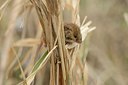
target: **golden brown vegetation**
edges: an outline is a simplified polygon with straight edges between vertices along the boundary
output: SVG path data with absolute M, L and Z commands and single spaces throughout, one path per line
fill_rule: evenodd
M 104 1 L 100 0 L 0 0 L 0 85 L 17 85 L 15 84 L 24 85 L 70 85 L 127 85 L 128 83 L 127 67 L 128 63 L 127 56 L 128 56 L 127 52 L 128 48 L 127 44 L 128 28 L 127 30 L 128 24 L 128 18 L 127 9 L 128 4 L 127 0 L 108 0 Z M 65 22 L 69 23 L 71 22 L 77 24 L 80 28 L 82 35 L 82 44 L 78 45 L 74 44 L 70 51 L 67 45 L 65 47 L 64 26 Z M 90 27 L 91 21 L 88 21 L 86 16 L 86 14 L 89 18 L 97 28 L 92 34 L 93 35 L 87 37 L 88 33 L 95 29 L 95 27 Z
M 87 27 L 92 23 L 90 22 L 86 23 L 85 25 L 86 16 L 82 24 L 80 24 L 79 9 L 79 0 L 74 1 L 70 1 L 48 0 L 35 0 L 25 1 L 19 0 L 15 1 L 7 0 L 2 4 L 1 9 L 1 22 L 5 15 L 5 10 L 9 9 L 10 6 L 10 15 L 8 19 L 8 22 L 6 31 L 4 35 L 4 41 L 1 54 L 1 69 L 0 74 L 1 80 L 0 84 L 7 84 L 14 85 L 12 84 L 27 85 L 33 84 L 36 85 L 46 84 L 55 85 L 68 85 L 66 84 L 76 85 L 80 84 L 81 85 L 86 85 L 87 83 L 87 75 L 86 58 L 83 57 L 84 61 L 82 61 L 82 60 L 79 53 L 80 52 L 80 48 L 84 46 L 82 43 L 80 47 L 78 44 L 73 45 L 73 46 L 69 51 L 65 43 L 64 25 L 65 21 L 63 19 L 63 14 L 65 10 L 66 9 L 70 11 L 70 23 L 74 23 L 81 27 L 80 28 L 82 35 L 82 41 L 84 41 L 86 37 L 89 32 L 95 29 L 95 27 L 91 28 Z M 84 47 L 82 51 L 86 50 Z

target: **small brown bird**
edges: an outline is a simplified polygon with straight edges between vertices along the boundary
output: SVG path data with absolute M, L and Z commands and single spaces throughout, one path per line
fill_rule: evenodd
M 70 23 L 66 23 L 68 24 L 64 24 L 65 40 L 65 43 L 70 45 L 71 44 L 75 43 L 73 42 L 77 43 L 81 43 L 82 41 L 82 37 L 79 26 L 75 25 L 77 24 Z

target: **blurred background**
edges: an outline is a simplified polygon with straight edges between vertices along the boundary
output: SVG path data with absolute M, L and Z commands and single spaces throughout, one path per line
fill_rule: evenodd
M 128 85 L 128 24 L 127 20 L 128 4 L 128 0 L 81 0 L 80 5 L 80 12 L 82 19 L 86 14 L 88 17 L 88 19 L 92 21 L 94 26 L 96 26 L 97 29 L 90 33 L 89 37 L 88 49 L 89 48 L 87 59 L 89 71 L 89 73 L 92 77 L 90 81 L 91 83 L 91 85 Z M 96 82 L 97 84 L 93 83 Z
M 86 21 L 91 20 L 92 22 L 92 26 L 96 26 L 96 30 L 92 31 L 87 38 L 88 55 L 87 56 L 87 64 L 89 76 L 88 85 L 128 85 L 128 13 L 127 15 L 128 9 L 128 1 L 126 0 L 81 0 L 80 3 L 80 13 L 81 21 L 83 20 L 86 15 L 89 19 Z M 14 41 L 20 39 L 18 38 L 22 38 L 29 37 L 29 38 L 33 37 L 40 38 L 38 37 L 41 36 L 40 30 L 42 29 L 37 30 L 38 28 L 34 26 L 38 24 L 36 21 L 38 17 L 33 17 L 36 15 L 34 10 L 33 9 L 30 13 L 28 8 L 27 9 L 28 11 L 21 14 L 19 19 L 17 19 L 17 28 L 15 25 L 15 37 Z M 2 16 L 2 20 L 0 16 L 0 55 L 5 56 L 3 55 L 2 55 L 4 50 L 6 50 L 7 49 L 2 49 L 5 42 L 5 37 L 9 37 L 11 36 L 6 36 L 7 28 L 8 28 L 7 24 L 10 23 L 9 20 L 11 18 L 15 18 L 15 16 L 10 17 L 11 11 L 10 11 L 12 3 L 7 4 L 9 7 L 3 10 L 5 11 L 0 11 L 0 15 Z M 24 18 L 24 19 L 29 16 L 29 18 L 25 26 L 25 27 L 29 29 L 23 30 L 22 27 L 24 24 L 22 19 L 23 15 L 27 15 Z M 4 0 L 0 0 L 0 6 L 2 5 Z M 29 49 L 29 47 L 22 52 L 23 53 Z M 10 75 L 16 76 L 18 78 L 15 74 L 11 73 Z M 20 54 L 21 52 L 17 55 L 24 56 L 23 54 Z M 5 60 L 6 62 L 6 59 L 2 59 L 0 56 L 0 60 Z M 16 8 L 13 12 L 15 13 L 15 10 L 17 10 Z M 4 68 L 4 63 L 2 63 L 2 64 Z M 33 18 L 34 21 L 30 20 Z M 24 33 L 26 34 L 22 34 L 22 32 Z M 14 60 L 10 60 L 10 62 L 12 61 Z M 12 40 L 8 41 L 11 42 L 11 41 Z M 9 54 L 12 55 L 14 54 Z

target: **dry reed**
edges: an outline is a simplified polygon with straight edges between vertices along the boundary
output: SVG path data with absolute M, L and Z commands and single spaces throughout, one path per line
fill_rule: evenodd
M 11 82 L 12 84 L 16 84 L 18 82 L 19 85 L 28 85 L 32 84 L 34 85 L 38 85 L 38 78 L 45 79 L 41 81 L 44 82 L 46 77 L 49 75 L 49 78 L 45 84 L 56 85 L 87 85 L 88 74 L 87 69 L 86 63 L 86 59 L 84 56 L 84 61 L 82 61 L 82 57 L 80 55 L 80 49 L 84 49 L 81 51 L 85 52 L 86 48 L 82 48 L 84 45 L 84 43 L 80 44 L 82 45 L 73 45 L 76 46 L 70 49 L 72 50 L 68 50 L 68 49 L 65 45 L 64 28 L 64 24 L 63 13 L 65 9 L 69 9 L 71 12 L 71 16 L 70 18 L 72 23 L 74 23 L 80 26 L 80 28 L 82 35 L 82 39 L 83 43 L 88 33 L 95 29 L 95 27 L 91 28 L 88 26 L 92 23 L 88 21 L 86 25 L 85 21 L 87 17 L 84 19 L 82 24 L 80 24 L 79 7 L 79 0 L 68 0 L 64 1 L 54 0 L 33 0 L 27 1 L 27 0 L 24 2 L 20 0 L 16 0 L 18 1 L 13 2 L 13 9 L 11 13 L 10 19 L 4 42 L 4 46 L 2 50 L 1 63 L 0 80 L 0 84 L 3 85 L 5 84 L 4 80 L 11 79 L 15 81 L 16 82 L 10 81 L 6 82 L 6 83 Z M 18 18 L 22 17 L 23 15 L 23 21 L 20 21 L 20 25 L 21 25 L 20 29 L 22 29 L 21 36 L 22 37 L 17 40 L 14 36 L 16 32 L 15 30 Z M 35 37 L 30 38 L 32 37 L 27 38 L 27 36 L 31 36 L 30 35 L 26 33 L 29 28 L 29 24 L 32 25 L 32 24 L 28 17 L 32 20 L 35 20 L 35 28 L 31 26 L 30 27 L 32 32 L 36 30 Z M 9 64 L 9 66 L 7 66 L 8 59 L 12 56 L 16 56 Z M 18 76 L 16 73 L 16 80 L 12 75 L 19 71 Z M 49 70 L 50 72 L 45 75 L 45 70 Z M 38 16 L 38 20 L 37 18 L 32 19 L 34 17 L 32 16 Z M 37 74 L 41 72 L 42 77 Z M 30 17 L 29 13 L 33 13 Z M 6 78 L 3 77 L 6 75 Z M 81 53 L 81 55 L 83 54 L 85 53 Z M 24 25 L 22 24 L 25 23 Z

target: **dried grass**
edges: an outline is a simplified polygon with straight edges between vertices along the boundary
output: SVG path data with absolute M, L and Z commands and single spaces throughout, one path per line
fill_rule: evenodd
M 63 13 L 66 8 L 67 4 L 69 6 L 68 9 L 70 9 L 71 13 L 71 22 L 79 25 L 82 35 L 82 41 L 84 42 L 85 39 L 88 33 L 95 29 L 95 27 L 89 27 L 91 23 L 91 21 L 85 23 L 87 17 L 84 19 L 82 24 L 80 24 L 79 7 L 79 1 L 81 0 L 68 0 L 64 1 L 54 0 L 30 0 L 30 2 L 26 0 L 25 2 L 21 1 L 22 0 L 18 0 L 14 2 L 12 2 L 12 8 L 7 30 L 5 34 L 5 38 L 4 42 L 5 42 L 2 50 L 1 61 L 0 81 L 0 85 L 2 85 L 7 84 L 9 80 L 8 79 L 16 80 L 15 82 L 11 82 L 12 84 L 16 84 L 23 85 L 31 85 L 29 84 L 38 85 L 37 82 L 38 82 L 37 78 L 40 76 L 38 74 L 40 71 L 43 77 L 42 79 L 46 79 L 44 78 L 48 76 L 44 74 L 43 75 L 44 71 L 49 70 L 50 78 L 46 84 L 55 85 L 87 85 L 88 76 L 88 72 L 86 62 L 86 56 L 82 57 L 79 55 L 83 55 L 86 49 L 83 49 L 81 54 L 79 53 L 82 48 L 84 45 L 84 43 L 80 45 L 76 44 L 69 50 L 65 45 L 64 28 L 64 26 Z M 15 37 L 17 28 L 21 33 L 20 38 Z M 10 1 L 6 1 L 0 8 L 1 11 L 6 5 Z M 9 58 L 12 58 L 12 56 L 17 56 L 7 65 L 7 63 Z M 20 17 L 24 19 L 18 23 L 17 21 Z M 34 33 L 36 34 L 34 35 L 28 34 L 30 31 Z M 29 13 L 33 13 L 33 14 L 29 16 Z M 19 72 L 18 75 L 14 72 Z M 49 68 L 45 68 L 46 65 Z M 33 18 L 33 16 L 36 17 L 36 18 Z M 15 26 L 18 24 L 18 27 Z M 6 78 L 4 77 L 6 74 Z M 42 82 L 44 82 L 44 80 L 42 80 Z M 84 61 L 81 60 L 84 59 Z M 34 26 L 29 26 L 32 25 Z

